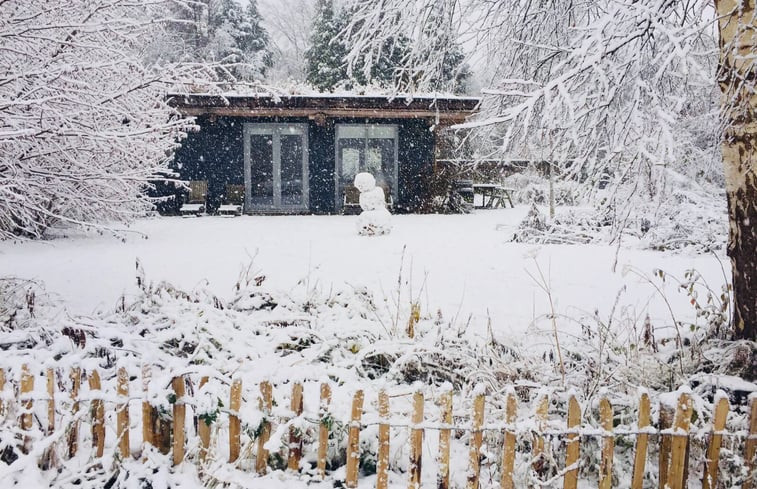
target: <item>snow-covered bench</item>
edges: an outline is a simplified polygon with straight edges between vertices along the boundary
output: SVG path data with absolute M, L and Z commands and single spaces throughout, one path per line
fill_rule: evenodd
M 240 216 L 243 210 L 244 192 L 244 185 L 227 184 L 224 196 L 224 203 L 218 209 L 218 214 L 223 215 Z
M 192 215 L 199 216 L 206 212 L 206 204 L 205 204 L 208 186 L 207 181 L 189 181 L 189 192 L 185 195 L 185 200 L 179 211 L 182 216 L 188 216 Z

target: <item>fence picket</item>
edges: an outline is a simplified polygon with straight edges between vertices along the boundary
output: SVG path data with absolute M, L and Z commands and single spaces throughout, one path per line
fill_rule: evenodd
M 233 463 L 238 460 L 240 453 L 240 444 L 241 422 L 239 415 L 241 409 L 242 391 L 242 381 L 236 378 L 232 383 L 230 391 L 229 418 L 229 463 Z
M 659 485 L 659 489 L 665 489 L 669 481 L 670 463 L 672 436 L 669 434 L 661 434 L 659 438 L 659 470 L 658 475 Z M 668 430 L 672 427 L 674 412 L 671 407 L 663 403 L 660 404 L 659 427 L 660 431 Z
M 178 465 L 183 461 L 185 449 L 185 421 L 186 417 L 185 392 L 185 382 L 184 377 L 180 376 L 172 378 L 172 385 L 176 398 L 173 407 L 173 464 Z
M 390 448 L 390 427 L 388 423 L 390 412 L 389 398 L 385 391 L 381 390 L 378 396 L 378 404 L 379 416 L 382 422 L 379 424 L 378 439 L 377 472 L 377 476 L 376 489 L 387 489 L 388 481 L 389 456 Z
M 258 441 L 256 460 L 256 470 L 258 474 L 265 474 L 267 470 L 268 460 L 268 452 L 265 448 L 265 445 L 268 441 L 271 431 L 271 424 L 270 420 L 273 402 L 272 395 L 272 387 L 269 381 L 263 381 L 260 385 L 260 390 L 261 396 L 259 400 L 259 409 L 263 412 L 264 416 L 260 430 Z
M 744 458 L 747 469 L 747 475 L 742 485 L 742 489 L 751 489 L 755 487 L 755 478 L 757 475 L 755 472 L 755 454 L 757 451 L 757 397 L 751 397 L 750 402 L 750 424 L 749 435 L 746 441 L 745 446 Z
M 322 480 L 326 474 L 326 464 L 328 452 L 329 424 L 328 410 L 331 399 L 331 387 L 326 383 L 322 383 L 320 389 L 319 422 L 319 442 L 317 468 Z
M 351 421 L 348 434 L 347 457 L 347 462 L 345 484 L 347 488 L 353 489 L 357 487 L 357 481 L 359 465 L 359 436 L 361 428 L 360 422 L 361 422 L 364 394 L 362 390 L 358 390 L 355 394 L 353 399 L 351 415 Z
M 576 433 L 570 433 L 567 435 L 566 458 L 566 472 L 564 478 L 564 489 L 577 489 L 578 475 L 579 471 L 577 466 L 580 454 L 580 436 Z M 571 395 L 568 402 L 568 414 L 567 427 L 569 431 L 580 427 L 581 417 L 581 409 L 575 395 Z M 568 470 L 568 468 L 575 465 L 576 467 Z
M 516 433 L 509 427 L 514 427 L 517 417 L 517 401 L 514 392 L 507 393 L 506 406 L 506 423 L 508 427 L 505 432 L 503 447 L 503 455 L 501 479 L 501 489 L 514 489 L 513 476 L 516 446 Z
M 151 374 L 151 370 L 150 366 L 146 364 L 142 366 L 142 388 L 143 392 L 142 411 L 142 438 L 143 448 L 147 448 L 147 445 L 154 445 L 153 433 L 155 426 L 155 416 L 151 405 L 148 399 L 148 391 Z
M 33 420 L 33 402 L 31 395 L 34 389 L 34 377 L 31 373 L 27 364 L 23 364 L 21 378 L 21 387 L 20 392 L 22 412 L 20 420 L 21 429 L 27 431 L 31 429 Z
M 612 485 L 612 470 L 614 447 L 614 436 L 611 434 L 608 437 L 603 435 L 599 487 L 601 489 L 610 489 Z M 602 398 L 599 405 L 600 411 L 600 422 L 604 431 L 612 433 L 613 429 L 613 411 L 612 406 L 607 398 Z
M 450 445 L 451 429 L 444 428 L 439 431 L 439 472 L 437 476 L 437 489 L 449 489 L 450 485 Z M 452 426 L 452 392 L 448 390 L 443 393 L 441 399 L 441 423 L 447 426 Z
M 541 474 L 545 468 L 543 457 L 545 446 L 545 441 L 542 433 L 546 428 L 549 404 L 549 396 L 545 393 L 540 393 L 536 400 L 537 409 L 536 414 L 537 431 L 533 436 L 532 457 L 533 459 L 532 468 L 537 474 Z
M 78 414 L 80 407 L 79 395 L 81 382 L 81 370 L 77 367 L 73 367 L 70 372 L 71 386 L 70 397 L 72 401 L 72 418 L 73 420 L 69 429 L 67 438 L 68 452 L 68 457 L 71 458 L 76 455 L 78 448 L 79 429 L 80 423 L 78 418 Z
M 302 441 L 299 428 L 295 426 L 290 426 L 289 433 L 289 442 L 288 469 L 294 471 L 299 471 L 300 461 L 302 453 Z M 303 388 L 302 384 L 298 382 L 293 384 L 292 389 L 292 394 L 290 407 L 295 417 L 301 416 L 303 411 Z
M 477 394 L 474 400 L 473 424 L 472 428 L 469 457 L 469 469 L 467 479 L 467 489 L 478 489 L 479 485 L 480 469 L 480 454 L 483 437 L 482 429 L 484 421 L 485 396 L 482 394 Z
M 637 437 L 636 443 L 632 483 L 632 489 L 642 489 L 646 465 L 646 460 L 649 434 L 644 433 L 640 433 Z M 649 397 L 646 393 L 642 393 L 640 397 L 639 406 L 639 417 L 637 426 L 640 432 L 650 426 L 650 402 Z
M 422 447 L 424 434 L 424 430 L 417 426 L 423 423 L 424 417 L 424 396 L 422 392 L 416 391 L 413 395 L 413 410 L 412 423 L 414 427 L 411 429 L 410 440 L 410 476 L 409 489 L 416 489 L 420 488 L 421 482 L 422 458 Z
M 22 431 L 30 431 L 33 425 L 33 406 L 32 393 L 34 389 L 34 377 L 31 373 L 27 364 L 23 364 L 21 377 L 20 402 L 21 407 L 20 426 Z M 23 441 L 23 452 L 28 453 L 31 448 L 31 438 L 25 434 Z
M 210 424 L 211 420 L 207 415 L 203 417 L 199 417 L 197 421 L 197 429 L 200 440 L 200 445 L 199 456 L 200 462 L 204 462 L 206 460 L 209 453 L 210 443 L 211 428 Z M 201 391 L 208 382 L 210 377 L 204 376 L 200 379 L 199 388 Z
M 712 432 L 707 447 L 704 474 L 703 472 L 702 489 L 711 489 L 717 486 L 717 480 L 718 466 L 722 437 L 721 433 L 725 428 L 727 418 L 729 409 L 729 403 L 727 398 L 721 397 L 717 403 L 714 411 Z
M 55 370 L 49 367 L 46 371 L 46 383 L 48 399 L 47 404 L 47 418 L 48 422 L 47 431 L 48 436 L 55 431 Z
M 117 409 L 117 434 L 119 442 L 118 447 L 121 458 L 125 459 L 130 456 L 129 417 L 129 375 L 125 368 L 121 367 L 118 371 L 117 378 L 117 391 L 119 399 L 119 403 Z
M 682 436 L 688 434 L 691 417 L 693 410 L 693 403 L 690 395 L 686 393 L 682 393 L 679 398 L 678 404 L 674 421 L 674 434 L 671 444 L 671 452 L 669 476 L 669 484 L 670 489 L 684 489 L 686 467 L 686 456 L 688 436 Z
M 99 373 L 94 369 L 90 374 L 88 380 L 91 398 L 92 434 L 92 443 L 95 450 L 95 457 L 99 458 L 103 456 L 104 450 L 105 435 L 104 414 L 104 403 L 102 399 L 101 384 Z

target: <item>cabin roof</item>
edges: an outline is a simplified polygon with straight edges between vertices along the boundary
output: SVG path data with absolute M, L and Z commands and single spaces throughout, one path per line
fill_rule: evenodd
M 358 118 L 390 118 L 394 119 L 415 118 L 426 118 L 448 123 L 459 123 L 475 113 L 480 102 L 479 98 L 472 97 L 429 95 L 398 95 L 390 96 L 368 95 L 326 94 L 304 95 L 284 95 L 256 94 L 252 95 L 198 94 L 171 94 L 168 98 L 168 104 L 184 114 L 193 116 L 206 115 L 248 117 L 308 117 L 314 119 L 329 117 Z

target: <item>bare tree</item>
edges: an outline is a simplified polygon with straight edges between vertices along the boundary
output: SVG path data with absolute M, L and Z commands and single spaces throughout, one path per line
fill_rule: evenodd
M 199 64 L 146 65 L 143 61 L 154 39 L 160 39 L 166 1 L 94 0 L 5 0 L 0 3 L 0 239 L 17 236 L 40 237 L 57 222 L 100 228 L 111 222 L 126 222 L 145 213 L 153 205 L 144 192 L 155 178 L 165 178 L 168 162 L 181 137 L 192 127 L 192 121 L 181 118 L 166 103 L 166 93 L 170 87 L 178 90 L 213 80 L 213 68 Z
M 374 58 L 356 53 L 377 52 L 383 39 L 408 30 L 433 36 L 435 31 L 426 25 L 431 20 L 459 18 L 463 34 L 485 49 L 491 77 L 481 117 L 466 126 L 486 128 L 500 155 L 521 155 L 548 141 L 551 163 L 560 167 L 562 175 L 587 183 L 584 187 L 589 194 L 609 185 L 613 191 L 601 193 L 603 205 L 626 205 L 625 218 L 633 208 L 627 203 L 666 198 L 670 172 L 703 173 L 709 162 L 704 145 L 721 138 L 731 226 L 729 252 L 732 264 L 736 314 L 734 336 L 754 339 L 757 332 L 757 191 L 753 162 L 754 74 L 754 0 L 603 0 L 591 2 L 516 0 L 506 2 L 446 0 L 382 1 L 352 0 L 358 14 L 348 35 L 351 63 Z M 432 81 L 439 63 L 426 49 L 427 41 L 414 45 L 414 52 L 428 55 L 410 57 L 406 66 L 421 91 Z M 723 91 L 721 117 L 717 116 L 717 83 Z
M 274 64 L 267 74 L 267 79 L 272 82 L 285 82 L 291 80 L 302 81 L 305 77 L 305 53 L 309 46 L 309 40 L 314 13 L 313 0 L 270 0 L 260 2 L 260 7 L 266 24 L 271 35 L 272 49 L 274 56 Z

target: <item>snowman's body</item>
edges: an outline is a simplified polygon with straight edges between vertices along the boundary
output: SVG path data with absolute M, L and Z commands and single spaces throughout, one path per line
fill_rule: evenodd
M 385 196 L 382 188 L 376 186 L 374 177 L 368 173 L 358 173 L 355 178 L 354 185 L 360 192 L 359 203 L 363 212 L 358 216 L 357 225 L 359 235 L 379 235 L 388 234 L 391 230 L 391 215 L 386 208 Z

